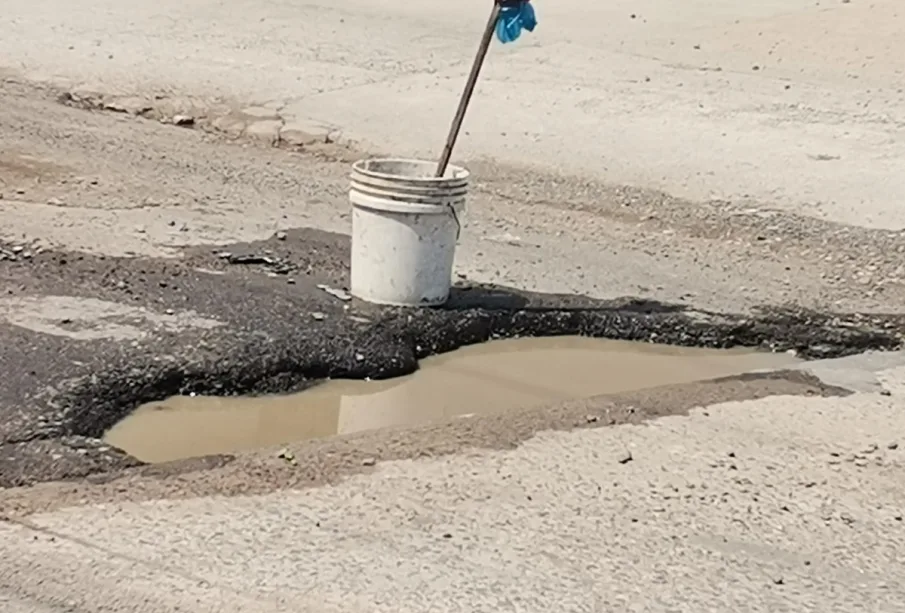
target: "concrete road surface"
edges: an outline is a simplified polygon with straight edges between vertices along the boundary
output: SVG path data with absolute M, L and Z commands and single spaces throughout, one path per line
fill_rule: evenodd
M 769 0 L 755 3 L 738 0 L 621 0 L 598 2 L 539 0 L 539 30 L 510 46 L 494 46 L 467 122 L 458 157 L 468 160 L 489 157 L 665 191 L 695 200 L 726 199 L 874 228 L 905 229 L 905 143 L 902 139 L 905 77 L 905 9 L 898 0 Z M 489 0 L 463 0 L 458 2 L 225 0 L 132 2 L 113 0 L 6 0 L 0 20 L 0 62 L 35 78 L 124 93 L 174 93 L 272 106 L 290 120 L 317 120 L 334 126 L 366 148 L 395 154 L 435 156 L 440 149 L 489 7 Z
M 687 416 L 668 417 L 648 424 L 541 434 L 510 451 L 474 451 L 438 458 L 379 463 L 373 471 L 330 486 L 247 497 L 213 497 L 124 503 L 158 487 L 155 477 L 110 484 L 111 501 L 33 515 L 0 524 L 0 591 L 23 611 L 172 613 L 176 612 L 478 612 L 519 611 L 758 612 L 795 611 L 896 613 L 905 598 L 905 520 L 905 438 L 905 358 L 889 354 L 809 366 L 826 380 L 866 391 L 843 397 L 786 396 L 702 406 Z M 55 494 L 92 500 L 101 485 L 34 492 L 52 506 Z M 184 488 L 205 487 L 203 475 L 181 477 Z
M 799 393 L 718 403 L 693 387 L 692 412 L 648 423 L 557 432 L 444 456 L 379 462 L 331 485 L 286 490 L 257 468 L 280 461 L 268 452 L 228 467 L 229 489 L 212 470 L 0 492 L 0 609 L 16 612 L 133 612 L 408 611 L 899 612 L 904 593 L 905 370 L 894 354 L 819 366 L 820 377 L 857 393 L 824 397 Z M 476 172 L 471 208 L 456 268 L 470 279 L 602 297 L 630 294 L 694 306 L 737 311 L 786 304 L 833 310 L 901 311 L 905 302 L 905 92 L 905 11 L 897 0 L 842 0 L 538 2 L 540 28 L 514 45 L 494 47 L 456 156 Z M 338 148 L 300 155 L 269 146 L 285 127 L 316 125 L 339 137 L 349 154 L 435 155 L 440 148 L 488 8 L 486 2 L 171 0 L 4 0 L 0 22 L 0 239 L 104 256 L 175 257 L 191 246 L 257 240 L 300 226 L 347 232 L 346 161 Z M 183 129 L 129 116 L 126 100 L 236 111 L 260 120 Z M 92 113 L 57 103 L 60 89 L 117 97 L 110 113 Z M 652 398 L 663 413 L 678 413 L 675 389 Z M 46 295 L 17 301 L 46 312 Z M 311 461 L 331 462 L 330 440 Z

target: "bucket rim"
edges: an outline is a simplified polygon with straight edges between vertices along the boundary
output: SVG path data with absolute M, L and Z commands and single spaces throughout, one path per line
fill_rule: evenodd
M 352 189 L 349 195 L 353 210 L 358 209 L 395 213 L 407 215 L 446 215 L 452 212 L 457 215 L 466 209 L 466 199 L 463 195 L 438 202 L 413 202 L 377 196 Z
M 453 181 L 461 181 L 469 179 L 470 173 L 466 168 L 452 164 L 447 165 L 447 173 L 454 176 L 436 177 L 432 176 L 424 177 L 413 177 L 393 174 L 375 171 L 365 168 L 366 164 L 377 162 L 387 163 L 430 164 L 436 165 L 435 161 L 408 158 L 392 157 L 379 157 L 377 158 L 365 158 L 355 161 L 352 166 L 353 172 L 369 177 L 393 181 L 401 179 L 407 181 L 426 184 L 435 184 Z

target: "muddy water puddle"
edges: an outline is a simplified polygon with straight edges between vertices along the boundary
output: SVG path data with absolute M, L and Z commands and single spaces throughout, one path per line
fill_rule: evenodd
M 497 340 L 425 359 L 415 374 L 382 381 L 332 380 L 305 391 L 291 395 L 247 397 L 176 397 L 142 406 L 107 432 L 104 440 L 149 463 L 220 453 L 228 453 L 314 438 L 397 425 L 422 423 L 446 418 L 550 404 L 571 399 L 710 379 L 758 369 L 783 367 L 799 362 L 793 355 L 739 350 L 713 350 L 575 337 Z

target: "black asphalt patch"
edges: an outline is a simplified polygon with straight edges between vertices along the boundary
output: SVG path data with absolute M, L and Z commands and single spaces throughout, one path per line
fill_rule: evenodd
M 297 230 L 261 242 L 189 249 L 181 259 L 112 258 L 51 251 L 40 252 L 21 245 L 0 245 L 0 275 L 6 288 L 6 297 L 77 296 L 133 306 L 176 317 L 187 310 L 224 324 L 214 328 L 159 329 L 142 340 L 81 340 L 38 332 L 6 323 L 0 325 L 0 341 L 0 486 L 28 485 L 42 480 L 78 478 L 135 465 L 139 462 L 99 441 L 103 432 L 141 404 L 179 394 L 237 395 L 299 391 L 329 378 L 388 378 L 414 372 L 420 358 L 492 339 L 525 336 L 576 335 L 716 348 L 739 346 L 798 352 L 804 358 L 826 358 L 899 347 L 905 324 L 901 316 L 824 314 L 770 308 L 757 317 L 710 313 L 631 298 L 604 301 L 578 296 L 547 295 L 459 282 L 445 308 L 411 310 L 376 306 L 348 299 L 348 237 L 312 230 Z M 78 325 L 77 318 L 62 317 L 58 324 L 64 330 Z

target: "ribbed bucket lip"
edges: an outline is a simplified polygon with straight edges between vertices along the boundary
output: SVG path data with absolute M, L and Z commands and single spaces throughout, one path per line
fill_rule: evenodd
M 353 172 L 372 178 L 391 180 L 403 179 L 410 181 L 427 184 L 433 184 L 447 182 L 453 180 L 467 180 L 470 175 L 469 171 L 459 166 L 448 165 L 445 177 L 435 177 L 430 175 L 422 176 L 415 176 L 394 174 L 376 171 L 369 168 L 373 164 L 388 164 L 424 165 L 426 169 L 436 168 L 436 162 L 431 161 L 400 158 L 370 158 L 356 161 L 353 165 Z

